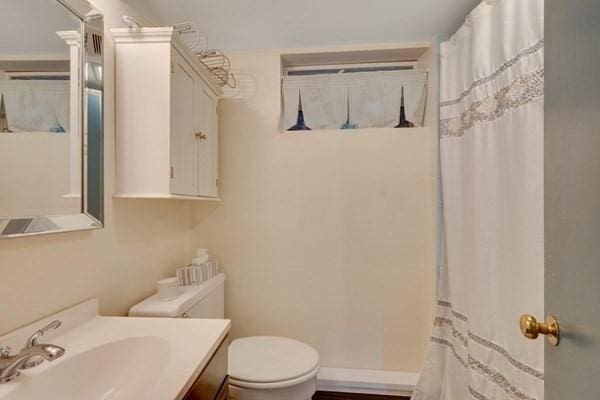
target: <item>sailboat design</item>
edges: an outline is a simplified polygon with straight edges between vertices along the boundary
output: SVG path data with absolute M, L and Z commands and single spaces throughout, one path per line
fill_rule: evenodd
M 358 124 L 352 124 L 350 121 L 350 112 L 349 97 L 349 93 L 347 93 L 347 117 L 346 121 L 341 127 L 342 130 L 356 129 L 360 128 Z
M 0 133 L 12 133 L 12 132 L 9 128 L 7 116 L 4 99 L 4 95 L 0 93 Z
M 401 99 L 400 114 L 399 121 L 398 125 L 395 126 L 395 128 L 410 128 L 416 126 L 411 122 L 406 119 L 405 109 L 404 90 L 404 86 L 402 86 L 401 93 Z
M 300 131 L 313 130 L 307 126 L 306 126 L 303 113 L 302 104 L 301 94 L 299 92 L 299 102 L 298 109 L 297 120 L 296 124 L 288 129 L 288 131 Z

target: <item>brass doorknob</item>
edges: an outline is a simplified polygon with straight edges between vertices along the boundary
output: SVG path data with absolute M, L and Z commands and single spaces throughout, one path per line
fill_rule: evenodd
M 534 340 L 538 338 L 540 334 L 545 335 L 550 343 L 554 346 L 558 346 L 560 339 L 560 330 L 558 320 L 553 316 L 548 316 L 545 323 L 538 322 L 534 316 L 526 314 L 520 317 L 520 328 L 522 333 L 526 338 Z

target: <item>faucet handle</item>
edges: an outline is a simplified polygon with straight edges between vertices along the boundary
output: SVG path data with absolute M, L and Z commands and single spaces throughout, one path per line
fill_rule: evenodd
M 33 347 L 38 345 L 38 339 L 51 329 L 56 329 L 61 326 L 62 322 L 58 320 L 54 320 L 30 336 L 25 345 L 25 349 L 29 349 Z M 42 357 L 36 356 L 38 357 L 33 357 L 22 364 L 21 369 L 30 369 L 40 365 L 43 361 Z
M 10 357 L 11 352 L 11 348 L 8 346 L 3 346 L 1 347 L 0 348 L 0 359 L 5 359 L 9 357 Z
M 62 322 L 58 320 L 54 320 L 44 327 L 32 334 L 28 340 L 27 340 L 25 348 L 30 348 L 38 344 L 38 339 L 51 329 L 56 329 L 61 326 Z

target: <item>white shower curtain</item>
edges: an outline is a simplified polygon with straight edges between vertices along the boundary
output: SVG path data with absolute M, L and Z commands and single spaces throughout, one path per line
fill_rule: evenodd
M 436 318 L 425 368 L 413 396 L 414 400 L 543 400 L 543 340 L 529 341 L 521 335 L 518 325 L 520 314 L 543 315 L 543 0 L 488 0 L 482 2 L 469 16 L 464 26 L 447 42 L 441 45 L 440 144 L 443 196 L 445 246 L 441 264 Z

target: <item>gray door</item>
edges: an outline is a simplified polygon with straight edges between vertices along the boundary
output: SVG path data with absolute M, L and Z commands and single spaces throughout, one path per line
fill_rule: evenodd
M 545 366 L 545 400 L 600 400 L 600 0 L 546 0 L 545 35 L 545 227 L 545 298 L 546 312 L 556 316 L 559 321 L 562 335 L 560 344 L 557 348 L 546 343 Z

